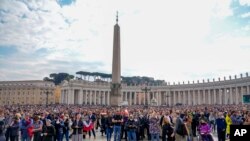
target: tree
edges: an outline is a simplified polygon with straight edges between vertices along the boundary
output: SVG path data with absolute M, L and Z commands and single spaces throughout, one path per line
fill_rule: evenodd
M 42 80 L 49 81 L 53 81 L 55 84 L 56 85 L 60 84 L 63 80 L 68 80 L 68 81 L 75 78 L 74 77 L 74 76 L 67 73 L 53 73 L 49 75 L 50 77 L 51 78 L 46 77 Z

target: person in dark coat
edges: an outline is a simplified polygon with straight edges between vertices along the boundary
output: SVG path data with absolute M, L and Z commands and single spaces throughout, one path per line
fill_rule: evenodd
M 221 112 L 219 114 L 219 118 L 216 119 L 217 130 L 218 136 L 218 141 L 225 141 L 226 133 L 226 125 L 227 127 L 225 118 Z
M 60 118 L 56 118 L 55 122 L 56 136 L 57 141 L 62 141 L 63 139 L 63 135 L 64 121 Z
M 6 131 L 5 123 L 4 114 L 2 110 L 0 108 L 0 140 L 6 141 L 4 140 L 6 140 L 5 135 L 5 129 Z
M 112 115 L 109 113 L 108 112 L 105 118 L 104 124 L 106 131 L 106 133 L 107 141 L 111 141 L 111 139 L 113 131 L 113 130 Z
M 64 119 L 64 123 L 63 134 L 63 138 L 65 136 L 66 141 L 69 141 L 69 133 L 70 127 L 69 123 L 70 125 L 69 120 L 69 116 L 67 115 L 65 115 Z
M 166 118 L 168 117 L 163 116 L 162 121 L 162 141 L 173 141 L 175 140 L 173 132 L 174 132 L 174 128 L 172 126 L 171 128 L 170 119 Z M 166 137 L 167 135 L 167 139 Z
M 50 119 L 46 119 L 46 126 L 43 126 L 43 130 L 41 136 L 43 137 L 43 141 L 54 141 L 54 137 L 56 133 L 55 128 L 51 123 L 51 120 Z
M 12 122 L 9 128 L 10 128 L 10 141 L 18 141 L 19 137 L 19 132 L 18 134 L 19 130 L 19 119 L 16 117 L 14 117 Z

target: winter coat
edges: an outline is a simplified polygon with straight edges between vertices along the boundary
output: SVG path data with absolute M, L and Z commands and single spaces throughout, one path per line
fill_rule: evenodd
M 217 120 L 216 118 L 217 132 L 221 132 L 226 130 L 226 125 L 227 127 L 226 122 L 224 118 L 218 118 Z
M 209 134 L 211 131 L 211 129 L 209 125 L 210 124 L 204 123 L 199 126 L 199 130 L 201 134 Z
M 232 120 L 231 119 L 227 114 L 226 119 L 226 123 L 227 125 L 226 130 L 226 134 L 230 134 L 230 125 L 232 124 Z
M 150 134 L 160 134 L 159 120 L 160 119 L 153 117 L 149 119 L 149 130 Z
M 42 134 L 43 132 L 42 136 L 43 134 L 43 141 L 54 141 L 54 137 L 56 134 L 55 128 L 52 124 L 51 126 L 44 126 L 43 129 Z M 45 137 L 44 133 L 48 133 L 47 134 Z

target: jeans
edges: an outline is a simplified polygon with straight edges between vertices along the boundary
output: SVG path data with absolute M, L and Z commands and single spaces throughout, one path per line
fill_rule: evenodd
M 111 137 L 113 132 L 113 128 L 106 128 L 106 131 L 107 141 L 111 141 Z
M 115 125 L 114 128 L 114 141 L 121 141 L 121 136 L 120 138 L 121 130 L 121 126 L 119 126 Z
M 21 137 L 21 141 L 31 141 L 30 137 Z
M 159 137 L 159 133 L 151 133 L 151 141 L 160 141 Z
M 92 131 L 94 137 L 96 137 L 96 136 L 94 128 L 91 130 L 89 132 L 89 137 L 91 137 L 91 131 Z
M 57 141 L 62 141 L 63 139 L 63 133 L 57 133 L 56 136 Z
M 69 141 L 69 130 L 68 130 L 64 132 L 63 137 L 65 136 L 66 141 Z
M 128 132 L 127 130 L 128 141 L 136 141 L 136 134 L 134 130 L 129 130 Z

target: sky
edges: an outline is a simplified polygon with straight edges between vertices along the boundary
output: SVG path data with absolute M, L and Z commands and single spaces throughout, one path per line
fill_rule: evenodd
M 64 72 L 75 75 L 75 72 L 80 71 L 111 73 L 112 67 L 113 29 L 115 23 L 116 11 L 119 11 L 119 23 L 121 30 L 121 72 L 123 76 L 149 76 L 169 82 L 205 80 L 232 75 L 244 74 L 250 70 L 250 0 L 175 0 L 173 1 L 163 0 L 72 0 L 0 0 L 0 81 L 13 80 L 40 80 L 52 73 Z

